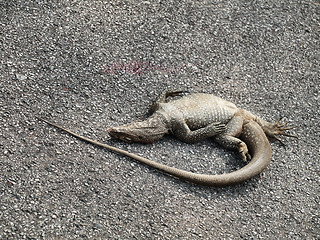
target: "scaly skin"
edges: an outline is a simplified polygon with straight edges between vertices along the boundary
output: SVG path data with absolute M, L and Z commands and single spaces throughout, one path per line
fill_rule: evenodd
M 144 121 L 136 122 L 126 125 L 109 129 L 109 134 L 113 137 L 128 142 L 136 142 L 149 143 L 161 138 L 164 134 L 171 133 L 183 141 L 188 142 L 193 142 L 201 140 L 205 138 L 211 137 L 223 146 L 230 149 L 237 150 L 244 161 L 252 159 L 247 165 L 236 171 L 229 173 L 218 175 L 197 174 L 161 164 L 106 144 L 101 143 L 79 135 L 56 124 L 38 117 L 37 118 L 70 134 L 80 139 L 120 154 L 125 155 L 156 169 L 173 176 L 193 183 L 211 186 L 224 186 L 236 184 L 245 181 L 262 172 L 270 162 L 271 158 L 271 150 L 269 142 L 265 134 L 274 138 L 278 135 L 293 136 L 282 132 L 291 128 L 284 127 L 285 123 L 279 125 L 279 120 L 274 123 L 269 123 L 244 110 L 238 108 L 233 104 L 215 96 L 206 94 L 193 94 L 170 103 L 165 103 L 166 96 L 177 95 L 181 91 L 174 91 L 172 92 L 165 92 L 161 94 L 151 108 L 153 115 Z

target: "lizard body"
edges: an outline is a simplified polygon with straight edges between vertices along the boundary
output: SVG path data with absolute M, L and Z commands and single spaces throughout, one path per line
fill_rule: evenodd
M 209 137 L 220 144 L 225 148 L 234 150 L 239 152 L 241 157 L 245 161 L 252 159 L 247 165 L 234 172 L 217 175 L 211 175 L 194 173 L 182 170 L 162 164 L 156 162 L 114 147 L 106 144 L 101 143 L 79 135 L 54 123 L 50 122 L 39 117 L 38 118 L 80 139 L 96 145 L 130 157 L 168 174 L 187 181 L 203 185 L 216 186 L 224 186 L 236 184 L 247 180 L 263 171 L 271 161 L 271 150 L 269 142 L 266 135 L 276 138 L 277 135 L 293 136 L 283 132 L 291 128 L 285 127 L 285 123 L 279 125 L 279 120 L 274 123 L 270 123 L 260 118 L 245 110 L 238 108 L 232 103 L 210 94 L 191 94 L 170 102 L 165 102 L 168 96 L 180 95 L 181 91 L 163 91 L 158 97 L 151 107 L 151 116 L 145 120 L 132 123 L 117 127 L 109 128 L 108 131 L 111 137 L 128 142 L 152 143 L 167 134 L 172 134 L 182 141 L 190 143 L 202 140 Z

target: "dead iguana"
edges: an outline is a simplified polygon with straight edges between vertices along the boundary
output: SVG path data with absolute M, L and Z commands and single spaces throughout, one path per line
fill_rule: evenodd
M 166 134 L 172 134 L 182 141 L 189 143 L 200 141 L 207 138 L 211 138 L 225 148 L 238 151 L 243 161 L 251 160 L 248 164 L 236 171 L 229 173 L 217 175 L 211 175 L 194 173 L 182 170 L 162 164 L 156 162 L 108 145 L 95 141 L 77 134 L 56 124 L 43 119 L 39 117 L 36 117 L 80 139 L 96 145 L 130 157 L 173 176 L 191 182 L 203 185 L 216 186 L 224 186 L 236 184 L 247 180 L 263 171 L 271 161 L 271 149 L 267 136 L 275 138 L 279 140 L 276 136 L 281 135 L 292 137 L 296 137 L 283 132 L 292 128 L 290 127 L 285 127 L 286 123 L 279 124 L 279 120 L 273 123 L 270 123 L 260 118 L 245 110 L 237 108 L 234 104 L 214 95 L 201 93 L 191 94 L 170 102 L 166 102 L 166 98 L 169 96 L 181 95 L 182 91 L 164 91 L 158 97 L 152 105 L 150 111 L 152 115 L 145 120 L 117 127 L 109 128 L 108 132 L 112 138 L 118 139 L 127 142 L 132 142 L 151 143 L 161 138 Z

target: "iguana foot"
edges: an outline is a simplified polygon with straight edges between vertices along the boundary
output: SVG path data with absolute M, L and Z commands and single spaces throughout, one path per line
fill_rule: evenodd
M 203 128 L 204 130 L 205 128 L 205 132 L 210 133 L 211 133 L 210 137 L 214 136 L 223 132 L 226 131 L 226 125 L 222 123 L 218 122 L 214 122 Z
M 275 139 L 284 145 L 284 143 L 277 137 L 281 135 L 283 136 L 299 138 L 295 135 L 292 135 L 285 132 L 283 131 L 289 130 L 294 128 L 292 127 L 286 127 L 286 124 L 289 122 L 285 122 L 280 124 L 279 123 L 281 119 L 277 119 L 274 123 L 270 123 L 263 126 L 263 129 L 267 136 L 268 136 Z
M 251 157 L 248 151 L 247 145 L 243 142 L 240 142 L 238 148 L 239 148 L 238 152 L 240 153 L 241 160 L 245 162 L 247 162 L 251 160 Z

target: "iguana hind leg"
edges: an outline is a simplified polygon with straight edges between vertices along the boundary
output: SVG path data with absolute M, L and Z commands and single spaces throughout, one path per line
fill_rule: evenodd
M 218 122 L 214 122 L 202 128 L 200 128 L 196 130 L 190 130 L 189 126 L 184 122 L 176 122 L 174 126 L 173 125 L 172 133 L 180 140 L 184 142 L 191 143 L 197 142 L 205 139 L 211 137 L 215 136 L 219 134 L 220 134 L 226 130 L 225 124 L 223 124 Z
M 214 138 L 216 142 L 223 146 L 224 148 L 232 150 L 239 152 L 241 159 L 246 162 L 246 161 L 251 159 L 251 157 L 249 154 L 247 146 L 243 141 L 238 138 L 237 138 L 241 133 L 243 125 L 243 120 L 242 116 L 236 115 L 227 123 L 226 127 L 226 131 L 218 135 Z

